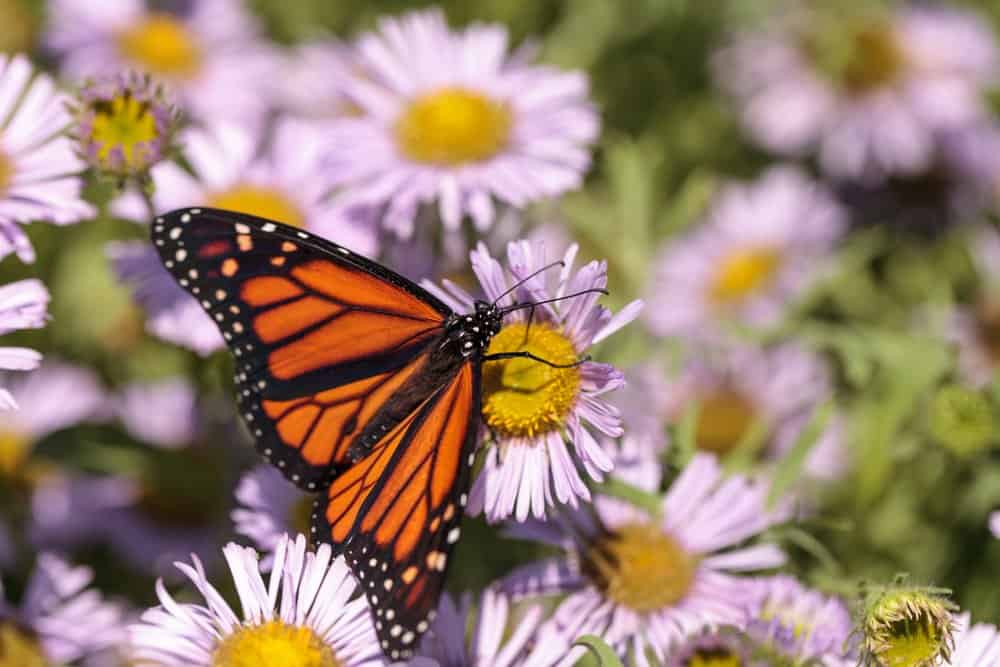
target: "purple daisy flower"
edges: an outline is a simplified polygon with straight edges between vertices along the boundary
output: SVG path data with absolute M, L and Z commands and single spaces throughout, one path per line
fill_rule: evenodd
M 747 606 L 753 599 L 754 582 L 738 573 L 774 568 L 784 563 L 784 554 L 773 544 L 738 546 L 789 516 L 788 507 L 766 510 L 767 484 L 738 475 L 726 478 L 713 455 L 696 454 L 663 496 L 657 517 L 618 504 L 595 504 L 596 518 L 582 512 L 561 521 L 574 521 L 572 530 L 557 522 L 514 527 L 515 533 L 568 549 L 570 555 L 521 568 L 507 578 L 505 588 L 515 594 L 562 591 L 570 593 L 540 630 L 539 644 L 548 644 L 552 656 L 557 656 L 582 634 L 597 634 L 622 654 L 642 656 L 647 649 L 663 663 L 677 641 L 701 628 L 725 625 L 744 626 Z M 658 490 L 658 465 L 651 461 L 647 492 Z M 558 665 L 575 664 L 583 650 L 575 647 Z
M 697 665 L 730 664 L 740 667 L 772 667 L 770 662 L 753 658 L 746 637 L 740 634 L 733 628 L 719 628 L 721 629 L 696 634 L 689 637 L 675 649 L 666 663 L 666 667 L 693 667 Z
M 130 70 L 144 72 L 169 85 L 184 110 L 200 120 L 235 119 L 245 124 L 257 124 L 271 105 L 273 78 L 279 63 L 278 57 L 260 41 L 256 23 L 239 0 L 197 0 L 174 4 L 178 12 L 163 10 L 163 4 L 136 0 L 106 0 L 97 4 L 86 0 L 53 0 L 48 7 L 49 24 L 43 40 L 48 49 L 60 58 L 62 75 L 77 80 L 111 75 Z
M 45 286 L 38 279 L 27 279 L 0 286 L 0 335 L 26 329 L 36 329 L 45 326 L 48 319 L 48 304 L 51 296 Z M 0 369 L 23 371 L 36 369 L 41 362 L 42 355 L 31 348 L 0 346 Z M 18 407 L 16 402 L 8 389 L 0 388 L 0 410 L 8 410 Z
M 890 174 L 915 174 L 929 167 L 935 155 L 937 135 L 977 122 L 986 115 L 983 91 L 997 80 L 998 52 L 988 23 L 975 13 L 950 7 L 909 6 L 883 15 L 837 15 L 819 12 L 798 13 L 767 31 L 743 36 L 717 56 L 716 69 L 721 85 L 738 99 L 742 119 L 755 140 L 770 150 L 794 156 L 816 151 L 821 166 L 832 175 L 858 180 L 878 180 Z
M 647 382 L 659 385 L 649 396 L 666 398 L 663 403 L 646 403 L 647 410 L 660 416 L 661 421 L 677 423 L 695 402 L 698 407 L 694 443 L 698 449 L 724 457 L 734 451 L 757 431 L 763 442 L 768 459 L 779 458 L 790 450 L 805 428 L 816 408 L 832 394 L 832 387 L 829 370 L 823 359 L 794 343 L 786 343 L 770 348 L 732 345 L 702 350 L 688 357 L 671 379 L 647 377 Z M 812 477 L 828 479 L 839 476 L 847 468 L 848 453 L 843 440 L 843 424 L 837 415 L 829 420 L 813 446 L 805 463 L 805 469 Z
M 589 146 L 599 134 L 599 119 L 588 98 L 588 82 L 583 73 L 529 64 L 526 51 L 508 54 L 508 35 L 504 26 L 475 24 L 460 31 L 450 30 L 441 11 L 429 10 L 380 20 L 377 31 L 360 36 L 356 48 L 357 67 L 343 89 L 360 111 L 360 117 L 342 120 L 332 129 L 328 164 L 332 177 L 345 188 L 344 200 L 386 207 L 383 224 L 404 238 L 411 235 L 419 205 L 435 203 L 446 228 L 455 229 L 467 214 L 481 231 L 491 225 L 496 214 L 494 199 L 515 208 L 577 188 L 590 164 Z
M 236 532 L 249 538 L 257 549 L 266 555 L 261 562 L 263 569 L 271 566 L 271 555 L 286 534 L 309 533 L 314 496 L 301 491 L 287 480 L 276 468 L 270 465 L 260 465 L 245 474 L 239 481 L 235 494 L 239 506 L 230 513 Z
M 12 403 L 20 408 L 0 413 L 0 472 L 11 474 L 22 472 L 36 443 L 49 434 L 102 414 L 106 399 L 104 392 L 95 375 L 87 369 L 55 362 L 45 362 L 33 373 L 13 378 L 7 382 Z
M 339 41 L 327 39 L 304 43 L 296 46 L 286 55 L 278 93 L 281 107 L 287 112 L 300 117 L 318 120 L 331 120 L 361 114 L 362 110 L 347 96 L 345 90 L 347 81 L 358 72 L 361 66 L 352 47 Z
M 152 200 L 157 213 L 187 206 L 204 205 L 252 214 L 308 229 L 314 233 L 333 240 L 361 254 L 371 256 L 378 252 L 377 231 L 368 214 L 362 209 L 345 209 L 334 205 L 329 198 L 330 182 L 319 167 L 319 135 L 315 125 L 297 121 L 280 121 L 269 144 L 262 133 L 231 124 L 218 124 L 209 129 L 191 128 L 179 136 L 186 157 L 193 169 L 193 175 L 172 161 L 156 165 L 150 173 L 156 189 Z M 108 251 L 120 279 L 132 287 L 135 297 L 148 313 L 147 329 L 156 336 L 204 354 L 220 349 L 224 344 L 215 324 L 192 297 L 186 294 L 161 266 L 151 245 L 137 242 L 111 244 Z M 142 221 L 151 215 L 141 195 L 133 189 L 110 204 L 115 215 Z
M 53 80 L 47 75 L 35 72 L 27 56 L 0 54 L 0 259 L 14 251 L 22 261 L 33 262 L 35 256 L 30 241 L 18 225 L 41 219 L 59 225 L 72 224 L 93 216 L 96 210 L 81 198 L 82 182 L 78 175 L 86 166 L 74 153 L 72 141 L 61 133 L 70 125 L 71 119 L 66 107 L 69 99 L 57 91 Z
M 953 635 L 955 647 L 948 664 L 952 667 L 977 667 L 1000 664 L 1000 633 L 995 625 L 980 623 L 971 626 L 971 617 L 968 612 L 955 615 L 954 620 L 955 627 Z
M 783 575 L 758 579 L 754 598 L 749 607 L 747 633 L 751 638 L 799 664 L 814 660 L 826 667 L 852 667 L 858 663 L 857 647 L 850 644 L 853 625 L 850 613 L 844 601 L 806 588 L 793 578 Z
M 612 469 L 612 460 L 590 429 L 611 437 L 621 436 L 619 413 L 603 399 L 603 395 L 622 386 L 622 374 L 609 365 L 587 361 L 576 367 L 556 368 L 524 358 L 485 363 L 483 370 L 483 417 L 486 428 L 496 435 L 495 445 L 487 450 L 485 464 L 471 491 L 470 512 L 484 511 L 488 519 L 495 522 L 513 515 L 521 522 L 530 515 L 540 518 L 556 503 L 577 506 L 579 499 L 589 500 L 590 493 L 576 466 L 581 465 L 587 477 L 599 481 Z M 586 354 L 587 349 L 633 321 L 641 309 L 641 301 L 632 302 L 615 315 L 597 303 L 598 295 L 593 293 L 537 307 L 529 329 L 527 311 L 521 310 L 508 315 L 500 332 L 493 337 L 488 353 L 523 350 L 557 364 L 572 364 Z M 487 301 L 495 301 L 517 282 L 550 264 L 544 244 L 523 241 L 507 244 L 508 273 L 482 244 L 471 254 L 471 263 Z M 564 253 L 562 271 L 550 270 L 534 277 L 503 299 L 516 303 L 539 301 L 593 289 L 603 289 L 607 285 L 606 263 L 593 261 L 575 272 L 571 269 L 578 249 L 574 244 Z M 453 283 L 443 280 L 443 288 L 425 281 L 423 285 L 459 313 L 473 310 L 474 297 Z
M 285 538 L 278 544 L 274 556 L 274 568 L 266 584 L 259 571 L 258 554 L 254 550 L 231 543 L 223 549 L 242 608 L 242 619 L 208 580 L 200 560 L 176 564 L 203 596 L 206 604 L 177 603 L 160 582 L 156 589 L 161 605 L 142 614 L 142 620 L 128 629 L 132 658 L 144 664 L 148 662 L 163 667 L 209 667 L 222 664 L 251 664 L 257 655 L 296 655 L 301 664 L 330 665 L 353 667 L 384 665 L 364 596 L 355 596 L 356 583 L 342 558 L 332 558 L 330 545 L 320 545 L 315 553 L 308 551 L 305 537 Z
M 681 336 L 696 339 L 718 334 L 721 326 L 728 321 L 759 327 L 775 324 L 790 304 L 815 282 L 828 255 L 845 229 L 846 215 L 830 193 L 793 166 L 772 168 L 751 184 L 733 183 L 722 189 L 707 216 L 707 221 L 680 239 L 670 240 L 659 255 L 644 317 L 652 333 L 663 336 Z
M 74 567 L 54 554 L 40 553 L 37 558 L 35 570 L 30 579 L 20 604 L 17 608 L 4 598 L 2 584 L 0 584 L 0 643 L 4 650 L 3 657 L 9 665 L 61 664 L 68 663 L 95 654 L 121 641 L 123 637 L 122 612 L 116 605 L 106 602 L 96 590 L 88 588 L 93 578 L 93 572 L 87 567 Z
M 75 109 L 75 121 L 71 134 L 76 142 L 78 151 L 93 168 L 121 179 L 145 175 L 149 168 L 167 157 L 174 148 L 173 139 L 180 119 L 178 111 L 168 99 L 161 86 L 155 84 L 149 76 L 127 71 L 89 83 L 80 91 Z
M 151 383 L 130 383 L 114 401 L 114 412 L 130 434 L 138 440 L 166 449 L 176 449 L 189 445 L 200 431 L 200 419 L 194 387 L 186 379 L 173 378 Z
M 995 511 L 990 514 L 988 523 L 991 533 L 1000 540 L 1000 511 Z
M 411 661 L 412 667 L 527 667 L 531 665 L 543 667 L 543 663 L 521 659 L 529 651 L 543 614 L 542 605 L 533 605 L 515 615 L 510 598 L 506 595 L 488 587 L 478 598 L 475 612 L 473 612 L 472 596 L 466 593 L 457 604 L 447 593 L 442 597 L 435 620 L 424 639 L 418 656 Z M 466 628 L 472 628 L 471 634 L 467 635 Z

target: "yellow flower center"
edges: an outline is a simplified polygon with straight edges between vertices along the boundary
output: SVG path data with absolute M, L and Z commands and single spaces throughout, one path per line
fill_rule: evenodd
M 405 156 L 417 162 L 446 165 L 454 165 L 485 160 L 502 150 L 508 141 L 513 119 L 509 107 L 482 94 L 453 86 L 414 99 L 398 120 L 395 128 L 398 147 Z
M 0 53 L 14 53 L 31 51 L 35 40 L 37 18 L 25 7 L 23 2 L 15 0 L 0 0 L 0 25 L 4 26 L 0 33 Z
M 677 603 L 686 596 L 692 585 L 697 568 L 697 559 L 686 551 L 672 538 L 651 524 L 626 524 L 615 532 L 596 540 L 587 553 L 585 570 L 610 599 L 638 613 L 652 612 Z
M 11 625 L 3 622 L 0 626 L 0 667 L 47 667 L 49 663 L 42 652 L 38 642 Z
M 880 24 L 876 23 L 857 28 L 852 37 L 852 47 L 842 73 L 842 81 L 847 91 L 854 94 L 865 93 L 893 83 L 906 66 L 905 55 L 898 43 L 895 33 L 888 24 Z
M 149 105 L 136 99 L 128 94 L 114 97 L 109 103 L 103 103 L 96 109 L 91 139 L 98 146 L 97 161 L 106 168 L 114 166 L 111 161 L 112 150 L 121 154 L 124 164 L 116 166 L 131 170 L 142 168 L 149 159 L 150 143 L 158 139 L 156 121 Z
M 514 358 L 486 363 L 483 369 L 483 416 L 488 426 L 505 436 L 533 437 L 561 427 L 575 402 L 580 388 L 580 373 L 578 367 L 558 368 L 530 359 Z M 562 333 L 545 324 L 532 324 L 529 331 L 526 324 L 518 323 L 504 327 L 492 340 L 488 350 L 489 354 L 522 351 L 529 352 L 554 364 L 571 364 L 577 360 L 577 353 L 570 340 Z
M 11 478 L 20 472 L 23 464 L 32 450 L 33 443 L 31 439 L 13 430 L 0 431 L 0 475 Z
M 200 69 L 202 57 L 200 50 L 189 30 L 177 19 L 165 13 L 152 13 L 141 23 L 118 35 L 119 50 L 125 58 L 139 65 L 153 74 L 184 79 L 193 77 Z
M 710 288 L 710 298 L 717 305 L 730 305 L 741 301 L 770 282 L 780 265 L 782 259 L 780 253 L 772 248 L 750 248 L 734 252 L 724 259 L 718 268 Z
M 722 456 L 731 452 L 748 432 L 756 417 L 755 405 L 741 393 L 728 389 L 722 389 L 700 399 L 695 430 L 695 441 L 698 449 Z
M 258 667 L 262 665 L 279 665 L 283 667 L 341 667 L 341 663 L 327 644 L 323 642 L 311 628 L 300 626 L 291 626 L 276 620 L 257 626 L 244 627 L 224 639 L 212 655 L 211 667 Z
M 15 171 L 14 165 L 11 159 L 2 152 L 0 152 L 0 197 L 4 194 L 12 183 Z
M 208 206 L 257 216 L 273 220 L 297 227 L 304 227 L 305 217 L 287 194 L 276 188 L 245 183 L 239 183 L 224 191 L 216 193 L 209 198 Z
M 937 627 L 927 614 L 922 614 L 917 619 L 907 618 L 893 622 L 889 627 L 887 646 L 877 654 L 882 664 L 885 667 L 928 667 L 935 665 L 942 648 L 942 637 Z
M 743 663 L 741 657 L 737 655 L 727 648 L 713 648 L 711 649 L 699 649 L 685 662 L 684 667 L 741 667 Z

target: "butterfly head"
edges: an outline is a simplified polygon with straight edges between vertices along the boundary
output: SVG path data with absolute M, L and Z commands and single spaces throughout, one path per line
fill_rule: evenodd
M 448 340 L 456 344 L 462 356 L 467 357 L 484 354 L 490 343 L 492 337 L 500 331 L 503 313 L 496 305 L 485 301 L 476 301 L 473 312 L 460 315 L 454 315 L 447 326 L 448 332 Z

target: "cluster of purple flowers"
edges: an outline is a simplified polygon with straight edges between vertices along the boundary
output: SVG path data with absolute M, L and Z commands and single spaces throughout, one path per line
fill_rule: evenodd
M 942 219 L 950 221 L 1000 210 L 1000 124 L 986 97 L 1000 82 L 1000 50 L 986 20 L 968 11 L 917 6 L 879 12 L 855 22 L 804 8 L 728 39 L 709 66 L 751 142 L 778 161 L 753 179 L 720 182 L 696 219 L 648 251 L 649 281 L 614 310 L 598 303 L 616 272 L 555 213 L 544 227 L 532 223 L 560 197 L 584 187 L 602 127 L 586 73 L 541 64 L 535 43 L 512 47 L 507 28 L 493 23 L 454 28 L 433 8 L 384 18 L 349 42 L 327 38 L 291 47 L 277 46 L 240 0 L 193 0 L 176 4 L 137 0 L 50 0 L 40 42 L 56 73 L 46 73 L 25 54 L 0 55 L 0 258 L 30 266 L 37 258 L 27 224 L 127 221 L 102 254 L 140 332 L 119 332 L 130 357 L 151 349 L 168 361 L 147 375 L 123 371 L 124 363 L 84 365 L 19 344 L 0 348 L 0 397 L 0 499 L 18 506 L 0 515 L 0 666 L 355 667 L 388 664 L 352 570 L 330 545 L 307 542 L 312 497 L 291 486 L 275 469 L 250 461 L 251 449 L 214 372 L 225 344 L 214 323 L 162 268 L 144 232 L 151 217 L 196 204 L 249 213 L 293 225 L 395 266 L 459 313 L 509 293 L 521 304 L 590 292 L 511 315 L 492 342 L 492 352 L 523 350 L 554 362 L 552 367 L 520 359 L 491 362 L 484 381 L 480 462 L 466 512 L 493 532 L 531 544 L 538 558 L 507 570 L 472 592 L 445 595 L 411 666 L 547 667 L 578 664 L 592 635 L 626 665 L 693 667 L 848 665 L 981 667 L 1000 664 L 1000 633 L 917 588 L 891 589 L 854 609 L 844 586 L 800 575 L 801 524 L 822 519 L 823 492 L 860 465 L 851 419 L 859 410 L 838 397 L 838 387 L 877 372 L 865 365 L 840 367 L 824 352 L 857 344 L 806 318 L 831 279 L 852 269 L 852 242 L 870 221 L 871 201 L 931 175 L 944 187 Z M 972 305 L 948 305 L 913 319 L 955 351 L 954 381 L 974 393 L 995 388 L 1000 359 L 1000 236 L 992 225 L 965 225 L 977 294 Z M 0 334 L 61 326 L 49 321 L 50 291 L 39 278 L 25 278 L 0 286 Z M 70 554 L 115 561 L 136 577 L 156 577 L 154 605 L 130 601 L 110 574 L 69 563 Z M 27 561 L 34 571 L 21 586 L 2 586 Z M 1000 512 L 976 519 L 1000 537 Z

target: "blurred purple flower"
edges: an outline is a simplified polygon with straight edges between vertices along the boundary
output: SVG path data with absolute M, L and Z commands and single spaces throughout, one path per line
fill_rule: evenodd
M 346 667 L 375 667 L 384 663 L 364 596 L 354 597 L 356 584 L 343 558 L 332 558 L 330 545 L 322 543 L 315 553 L 308 551 L 305 537 L 280 540 L 274 555 L 274 568 L 267 584 L 259 572 L 258 555 L 254 550 L 231 543 L 223 549 L 242 608 L 242 619 L 208 580 L 201 562 L 195 557 L 192 565 L 176 563 L 205 599 L 205 604 L 177 603 L 160 582 L 156 593 L 162 605 L 144 612 L 141 621 L 128 629 L 133 659 L 143 664 L 150 662 L 163 667 L 208 667 L 219 664 L 253 664 L 256 656 L 297 655 L 302 664 L 339 665 Z
M 95 3 L 88 0 L 53 0 L 48 7 L 49 24 L 43 40 L 48 49 L 60 58 L 62 75 L 80 81 L 89 77 L 115 75 L 128 69 L 150 74 L 158 81 L 168 84 L 184 110 L 199 120 L 229 119 L 250 124 L 260 123 L 273 100 L 273 83 L 279 62 L 278 56 L 260 40 L 256 22 L 240 0 L 192 0 L 182 3 L 172 3 L 178 12 L 164 11 L 163 4 L 138 0 L 105 0 Z
M 817 660 L 825 667 L 853 667 L 858 664 L 857 647 L 851 645 L 850 639 L 853 629 L 853 622 L 846 604 L 839 598 L 827 596 L 806 588 L 793 578 L 784 574 L 760 579 L 756 583 L 754 599 L 749 608 L 747 634 L 757 642 L 769 646 L 796 664 Z
M 980 623 L 971 626 L 971 618 L 969 613 L 965 612 L 954 617 L 955 629 L 953 634 L 955 647 L 948 664 L 952 667 L 977 667 L 1000 664 L 1000 633 L 995 625 Z
M 45 326 L 48 319 L 48 304 L 51 296 L 45 286 L 38 279 L 27 279 L 0 286 L 0 335 L 26 329 L 36 329 Z M 5 346 L 0 348 L 0 370 L 12 370 L 23 371 L 36 369 L 41 362 L 42 354 L 30 348 Z M 17 407 L 17 402 L 7 389 L 0 388 L 0 410 L 9 410 Z
M 150 243 L 143 241 L 110 242 L 106 247 L 106 253 L 119 280 L 131 289 L 135 300 L 146 312 L 146 328 L 151 334 L 169 342 L 183 346 L 205 356 L 223 347 L 223 339 L 216 326 L 197 302 L 184 291 L 162 265 L 155 249 Z
M 953 7 L 909 6 L 883 16 L 812 13 L 797 14 L 768 31 L 744 35 L 716 56 L 716 72 L 722 86 L 738 99 L 743 120 L 755 140 L 770 150 L 794 156 L 815 151 L 824 170 L 837 177 L 874 181 L 895 173 L 913 174 L 929 167 L 935 155 L 937 134 L 973 123 L 987 114 L 982 94 L 987 85 L 996 83 L 998 52 L 988 23 L 975 13 Z M 833 43 L 824 31 L 834 31 Z
M 532 648 L 532 640 L 544 613 L 541 605 L 534 605 L 515 616 L 510 597 L 488 587 L 479 597 L 475 612 L 473 612 L 472 596 L 466 593 L 457 604 L 448 594 L 442 596 L 437 615 L 428 634 L 424 638 L 419 655 L 409 663 L 412 667 L 528 667 L 532 665 L 543 667 L 541 663 L 519 659 Z M 471 634 L 466 633 L 471 628 Z
M 780 566 L 786 560 L 781 550 L 772 544 L 744 545 L 747 540 L 789 517 L 788 507 L 766 510 L 767 484 L 736 475 L 726 478 L 713 455 L 696 454 L 664 495 L 656 517 L 619 502 L 595 505 L 595 516 L 583 512 L 549 523 L 528 523 L 510 529 L 515 536 L 533 538 L 568 550 L 570 555 L 519 568 L 505 580 L 505 589 L 515 594 L 566 592 L 571 593 L 541 627 L 538 643 L 549 646 L 551 656 L 558 656 L 582 634 L 597 634 L 622 654 L 643 655 L 648 648 L 662 663 L 676 642 L 697 629 L 722 625 L 745 626 L 747 605 L 753 600 L 754 582 L 737 574 Z M 645 491 L 656 492 L 659 484 L 659 464 L 650 460 Z M 575 647 L 558 665 L 575 664 L 584 650 Z M 572 530 L 559 521 L 573 520 Z
M 33 262 L 35 258 L 34 249 L 19 225 L 37 220 L 44 220 L 59 225 L 72 224 L 93 216 L 96 210 L 81 198 L 82 180 L 76 175 L 86 167 L 74 152 L 72 142 L 61 133 L 70 125 L 71 119 L 66 107 L 68 98 L 56 90 L 53 80 L 47 75 L 35 72 L 27 56 L 0 54 L 0 259 L 15 251 L 22 261 Z
M 33 373 L 7 380 L 12 403 L 19 406 L 18 410 L 0 412 L 0 472 L 11 474 L 18 472 L 29 457 L 35 444 L 49 434 L 102 414 L 107 399 L 95 375 L 90 371 L 81 367 L 49 361 L 44 363 Z
M 218 123 L 207 129 L 191 127 L 179 136 L 186 158 L 193 168 L 194 175 L 172 162 L 160 163 L 150 173 L 155 187 L 153 202 L 157 214 L 188 206 L 207 206 L 243 212 L 300 227 L 341 244 L 360 254 L 374 256 L 378 251 L 377 231 L 370 220 L 357 214 L 360 209 L 347 209 L 334 205 L 330 199 L 331 182 L 320 167 L 321 133 L 319 126 L 303 121 L 285 120 L 278 123 L 269 141 L 264 133 L 232 124 Z M 141 196 L 133 190 L 111 203 L 112 212 L 122 217 L 146 221 L 151 216 Z
M 346 96 L 345 89 L 350 78 L 356 75 L 361 66 L 351 46 L 334 40 L 317 40 L 298 45 L 285 54 L 285 62 L 278 92 L 281 106 L 287 112 L 294 115 L 319 121 L 327 121 L 361 113 L 361 109 Z
M 4 649 L 4 656 L 13 662 L 18 657 L 28 664 L 59 664 L 68 663 L 96 653 L 120 642 L 123 638 L 122 611 L 118 606 L 105 601 L 97 591 L 87 588 L 93 579 L 93 572 L 87 567 L 74 567 L 53 553 L 40 553 L 19 607 L 15 607 L 4 598 L 2 585 L 0 585 L 0 639 Z
M 128 432 L 138 440 L 166 449 L 175 449 L 189 445 L 199 432 L 200 424 L 195 388 L 186 380 L 178 377 L 153 383 L 131 383 L 114 399 L 114 411 Z
M 29 542 L 36 548 L 66 552 L 84 545 L 99 544 L 107 539 L 110 513 L 133 505 L 140 495 L 137 484 L 128 478 L 116 476 L 98 476 L 62 471 L 45 474 L 36 484 L 31 497 L 31 521 L 28 531 Z
M 779 458 L 791 449 L 819 405 L 831 395 L 832 389 L 829 369 L 821 358 L 792 342 L 770 348 L 730 345 L 701 350 L 687 358 L 673 378 L 646 378 L 659 386 L 648 395 L 666 399 L 662 404 L 646 403 L 648 412 L 659 415 L 661 422 L 677 423 L 696 401 L 698 410 L 694 436 L 696 448 L 724 457 L 735 450 L 754 429 L 762 428 L 768 459 Z M 815 478 L 833 479 L 845 470 L 847 459 L 840 418 L 834 415 L 814 444 L 805 463 L 805 470 Z
M 494 199 L 517 208 L 579 187 L 590 164 L 589 146 L 599 134 L 600 119 L 588 99 L 588 84 L 584 73 L 528 64 L 527 51 L 508 53 L 508 34 L 504 26 L 474 24 L 461 31 L 451 31 L 441 11 L 429 10 L 381 20 L 376 31 L 360 36 L 356 48 L 358 65 L 343 90 L 360 111 L 359 116 L 338 122 L 331 130 L 328 165 L 332 178 L 345 188 L 344 201 L 385 206 L 383 224 L 403 237 L 410 237 L 419 205 L 436 204 L 445 227 L 454 230 L 468 214 L 480 231 L 488 228 L 496 217 Z
M 646 323 L 656 335 L 698 339 L 719 333 L 720 326 L 728 321 L 760 327 L 775 324 L 790 304 L 810 287 L 846 226 L 846 215 L 828 191 L 794 167 L 774 167 L 750 184 L 733 183 L 721 190 L 704 223 L 682 238 L 669 241 L 658 258 L 645 312 Z
M 603 395 L 622 386 L 622 374 L 609 365 L 589 361 L 572 368 L 554 368 L 526 358 L 486 363 L 483 370 L 483 413 L 485 426 L 497 435 L 497 444 L 486 452 L 486 462 L 472 489 L 470 512 L 484 511 L 488 519 L 495 522 L 513 515 L 520 521 L 531 515 L 542 519 L 550 506 L 567 503 L 576 508 L 579 499 L 589 500 L 591 494 L 578 470 L 578 463 L 590 479 L 600 480 L 612 467 L 612 459 L 590 431 L 591 427 L 612 438 L 621 434 L 619 413 L 604 400 Z M 589 347 L 614 333 L 636 318 L 643 304 L 635 300 L 615 315 L 598 303 L 599 294 L 588 294 L 564 301 L 537 307 L 529 330 L 526 309 L 507 315 L 501 332 L 493 337 L 488 353 L 524 350 L 557 364 L 571 364 L 584 355 Z M 507 244 L 508 273 L 482 244 L 470 254 L 472 266 L 487 301 L 494 301 L 515 283 L 550 263 L 544 244 L 523 241 Z M 573 244 L 562 257 L 565 264 L 555 277 L 555 267 L 531 279 L 503 299 L 512 303 L 528 303 L 607 286 L 606 263 L 593 261 L 573 273 L 572 267 L 578 248 Z M 441 287 L 425 281 L 423 285 L 459 313 L 473 310 L 474 297 L 447 279 Z
M 248 537 L 259 551 L 264 554 L 261 563 L 264 569 L 271 567 L 271 556 L 277 545 L 287 534 L 308 533 L 310 526 L 309 519 L 313 505 L 313 496 L 305 494 L 292 484 L 272 465 L 260 465 L 243 475 L 234 493 L 239 506 L 232 510 L 231 516 L 237 533 Z
M 990 531 L 994 536 L 1000 539 L 1000 511 L 996 511 L 991 513 L 989 517 L 988 524 Z

